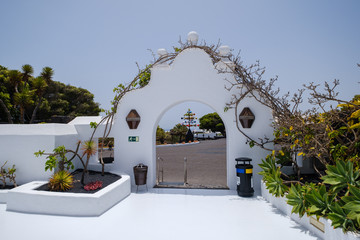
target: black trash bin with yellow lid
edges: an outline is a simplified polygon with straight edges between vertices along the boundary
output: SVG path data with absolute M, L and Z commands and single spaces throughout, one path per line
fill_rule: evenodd
M 237 163 L 235 167 L 236 167 L 237 181 L 237 192 L 239 196 L 246 197 L 250 197 L 254 195 L 253 182 L 252 176 L 253 170 L 253 166 L 249 163 L 253 160 L 250 158 L 245 157 L 241 157 L 235 159 Z

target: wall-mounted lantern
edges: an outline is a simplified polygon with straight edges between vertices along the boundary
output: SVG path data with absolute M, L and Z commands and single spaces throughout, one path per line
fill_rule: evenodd
M 255 119 L 255 115 L 252 112 L 248 107 L 245 107 L 240 114 L 239 117 L 240 122 L 243 128 L 251 128 L 252 125 Z
M 138 126 L 140 122 L 140 116 L 137 112 L 136 110 L 132 109 L 129 113 L 126 118 L 126 120 L 130 129 L 137 129 Z

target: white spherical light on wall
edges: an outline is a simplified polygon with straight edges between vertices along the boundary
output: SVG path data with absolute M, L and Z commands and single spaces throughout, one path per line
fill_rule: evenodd
M 231 54 L 231 50 L 229 46 L 225 45 L 221 46 L 219 48 L 219 55 L 222 57 L 227 57 Z
M 167 50 L 163 48 L 161 48 L 157 50 L 157 54 L 161 57 L 168 54 Z
M 192 31 L 188 33 L 187 40 L 190 44 L 195 45 L 197 44 L 199 36 L 197 32 L 193 31 Z

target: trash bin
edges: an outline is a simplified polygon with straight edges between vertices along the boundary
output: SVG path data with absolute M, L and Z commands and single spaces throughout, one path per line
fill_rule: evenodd
M 245 197 L 249 197 L 253 196 L 254 192 L 253 185 L 253 181 L 252 177 L 253 167 L 250 163 L 252 159 L 244 157 L 240 157 L 235 159 L 237 163 L 235 167 L 236 167 L 237 179 L 237 192 L 239 196 Z
M 141 163 L 133 167 L 135 179 L 135 184 L 138 185 L 146 185 L 147 180 L 147 176 L 148 166 L 145 165 Z

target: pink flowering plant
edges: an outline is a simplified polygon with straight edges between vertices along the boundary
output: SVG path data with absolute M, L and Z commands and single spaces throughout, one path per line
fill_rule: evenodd
M 84 186 L 84 189 L 87 191 L 92 191 L 96 190 L 100 188 L 102 188 L 103 182 L 101 181 L 94 181 L 96 182 L 91 182 Z

